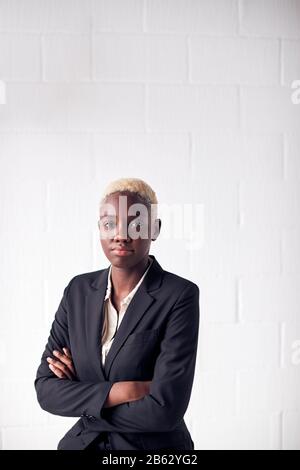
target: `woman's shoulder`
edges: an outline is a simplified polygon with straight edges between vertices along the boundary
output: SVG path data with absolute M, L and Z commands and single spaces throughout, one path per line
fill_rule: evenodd
M 198 285 L 194 280 L 190 279 L 184 277 L 169 271 L 164 271 L 164 282 L 170 285 L 171 285 L 180 291 L 184 289 L 188 289 L 189 288 L 193 290 L 200 290 Z
M 94 286 L 97 287 L 101 281 L 102 278 L 108 270 L 106 267 L 102 269 L 88 272 L 80 273 L 72 277 L 70 281 L 69 282 L 68 287 L 72 290 L 78 288 L 85 288 L 85 287 L 89 288 Z

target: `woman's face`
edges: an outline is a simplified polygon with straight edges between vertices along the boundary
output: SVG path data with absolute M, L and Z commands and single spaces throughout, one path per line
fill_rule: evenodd
M 148 256 L 152 239 L 156 239 L 159 233 L 159 228 L 151 234 L 151 211 L 149 207 L 145 205 L 139 196 L 130 192 L 117 192 L 108 196 L 105 200 L 100 209 L 100 213 L 99 224 L 101 245 L 105 255 L 113 266 L 126 268 L 130 268 L 136 265 L 143 259 Z M 136 207 L 132 207 L 135 203 Z

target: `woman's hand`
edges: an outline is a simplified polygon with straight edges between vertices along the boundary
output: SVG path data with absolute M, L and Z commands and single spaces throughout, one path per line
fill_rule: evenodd
M 49 367 L 55 375 L 59 378 L 67 378 L 72 381 L 76 376 L 70 351 L 66 348 L 63 348 L 64 354 L 56 350 L 53 351 L 53 355 L 57 358 L 55 359 L 47 356 L 47 360 L 49 364 Z

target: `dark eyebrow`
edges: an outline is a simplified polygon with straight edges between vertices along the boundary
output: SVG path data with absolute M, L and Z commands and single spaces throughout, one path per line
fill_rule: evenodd
M 117 218 L 117 216 L 109 214 L 105 214 L 101 216 L 100 215 L 100 220 L 105 217 L 111 218 L 115 218 L 113 219 Z M 131 221 L 132 220 L 136 218 L 141 216 L 140 215 L 136 215 L 134 216 L 126 216 L 130 219 L 131 217 Z
M 115 218 L 115 216 L 113 215 L 105 214 L 101 216 L 100 215 L 100 220 L 104 217 L 108 217 Z

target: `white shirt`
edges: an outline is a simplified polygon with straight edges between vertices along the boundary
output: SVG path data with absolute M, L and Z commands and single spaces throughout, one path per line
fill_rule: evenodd
M 139 281 L 129 294 L 121 300 L 121 307 L 119 313 L 116 310 L 111 301 L 111 292 L 112 288 L 111 275 L 111 270 L 112 266 L 110 265 L 108 276 L 108 280 L 106 293 L 104 301 L 105 304 L 104 309 L 104 318 L 102 332 L 102 364 L 104 367 L 105 359 L 112 344 L 116 333 L 120 325 L 129 304 L 133 297 L 143 280 L 152 264 L 153 260 L 151 257 L 149 257 L 150 263 L 148 267 L 143 275 Z

